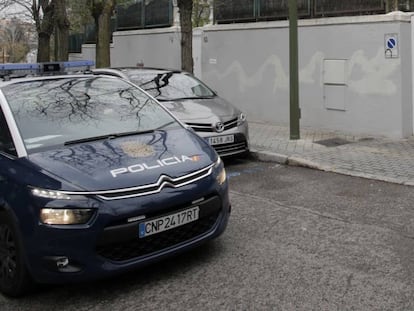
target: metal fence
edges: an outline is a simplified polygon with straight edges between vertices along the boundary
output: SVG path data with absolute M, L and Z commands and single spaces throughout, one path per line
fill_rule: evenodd
M 112 27 L 112 31 L 164 27 L 170 27 L 173 23 L 173 0 L 128 0 L 117 6 L 116 13 L 116 17 L 113 21 Z M 221 23 L 254 22 L 254 21 L 288 19 L 288 6 L 289 0 L 214 0 L 214 23 Z M 297 0 L 298 14 L 300 18 L 313 18 L 333 16 L 352 15 L 380 14 L 386 12 L 385 0 Z M 83 43 L 95 43 L 95 29 L 94 25 L 86 25 L 84 34 L 75 34 L 70 36 L 69 48 L 71 52 L 79 52 Z M 414 0 L 398 0 L 398 9 L 402 11 L 414 11 Z
M 70 34 L 69 37 L 69 53 L 80 53 L 81 51 L 82 44 L 95 44 L 96 42 L 96 27 L 94 23 L 90 24 L 88 24 L 84 26 L 84 32 L 82 33 L 78 33 Z M 111 37 L 110 39 L 112 43 L 112 34 L 115 30 L 115 20 L 113 17 L 111 20 Z
M 399 0 L 399 6 L 398 8 L 399 10 L 408 12 L 410 11 L 414 11 L 414 0 Z
M 314 15 L 319 17 L 320 16 L 325 16 L 346 15 L 350 14 L 355 15 L 359 15 L 381 13 L 385 13 L 385 4 L 383 0 L 349 0 L 343 1 L 321 0 L 317 0 L 314 4 Z
M 214 17 L 216 23 L 227 23 L 253 21 L 285 19 L 288 18 L 288 4 L 289 0 L 214 0 Z M 297 0 L 298 14 L 300 18 L 313 18 L 329 16 L 359 15 L 385 13 L 385 0 Z M 410 10 L 410 4 L 414 4 L 414 0 L 400 0 L 400 9 L 406 11 Z M 401 5 L 403 2 L 404 6 Z
M 111 31 L 150 28 L 171 26 L 173 22 L 172 12 L 173 12 L 172 0 L 131 0 L 127 1 L 124 1 L 122 5 L 118 5 L 116 11 L 116 17 L 111 20 Z M 80 53 L 82 44 L 92 44 L 96 43 L 96 30 L 94 24 L 85 25 L 84 33 L 71 34 L 69 38 L 69 53 Z
M 75 34 L 71 34 L 69 37 L 69 43 L 68 47 L 69 53 L 81 53 L 82 49 L 81 47 L 85 40 L 85 35 L 82 33 L 79 33 Z
M 285 19 L 288 15 L 288 0 L 216 0 L 214 3 L 214 14 L 215 22 L 219 23 L 240 22 L 275 19 Z M 299 16 L 304 17 L 310 16 L 311 12 L 311 0 L 298 0 L 297 3 Z
M 117 21 L 116 26 L 116 30 L 122 30 L 137 29 L 161 27 L 167 27 L 172 25 L 173 21 L 173 9 L 172 0 L 130 0 L 118 5 L 116 11 Z
M 70 34 L 69 37 L 69 42 L 68 47 L 69 53 L 80 53 L 82 49 L 82 44 L 95 44 L 96 42 L 96 34 L 95 25 L 93 24 L 89 24 L 84 26 L 84 33 L 78 33 Z

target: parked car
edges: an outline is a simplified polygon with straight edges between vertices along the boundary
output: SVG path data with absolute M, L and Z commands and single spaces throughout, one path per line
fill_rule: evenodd
M 231 209 L 226 173 L 221 159 L 210 145 L 191 130 L 187 128 L 166 109 L 136 85 L 116 77 L 91 74 L 89 70 L 75 74 L 61 74 L 62 68 L 76 69 L 79 63 L 68 62 L 59 64 L 0 64 L 0 190 L 0 292 L 12 296 L 22 295 L 32 282 L 57 283 L 91 280 L 124 272 L 190 249 L 222 234 L 226 227 Z M 24 78 L 15 78 L 23 71 L 31 74 Z
M 222 157 L 248 154 L 249 150 L 249 142 L 248 125 L 245 114 L 224 99 L 219 96 L 205 84 L 190 74 L 182 71 L 162 69 L 131 67 L 125 67 L 121 68 L 102 68 L 92 70 L 96 73 L 103 73 L 118 76 L 131 81 L 146 91 L 158 100 L 176 116 L 212 145 Z

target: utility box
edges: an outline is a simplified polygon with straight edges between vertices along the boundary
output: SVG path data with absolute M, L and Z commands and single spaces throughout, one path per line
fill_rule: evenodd
M 325 59 L 323 62 L 323 77 L 324 99 L 324 104 L 326 109 L 333 110 L 346 111 L 346 102 L 345 100 L 347 84 L 346 83 L 346 74 L 347 60 L 333 59 Z

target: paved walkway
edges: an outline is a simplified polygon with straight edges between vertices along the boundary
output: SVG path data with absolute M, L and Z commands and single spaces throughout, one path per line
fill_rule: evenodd
M 414 186 L 414 137 L 403 139 L 393 139 L 371 136 L 363 136 L 359 137 L 333 132 L 313 130 L 301 127 L 300 132 L 301 140 L 289 140 L 289 127 L 249 121 L 250 143 L 253 156 L 263 161 L 274 161 L 280 163 L 302 166 L 354 176 Z

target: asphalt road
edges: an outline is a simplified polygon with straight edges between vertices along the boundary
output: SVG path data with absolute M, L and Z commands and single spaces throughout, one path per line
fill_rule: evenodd
M 223 236 L 193 251 L 134 273 L 94 283 L 41 287 L 32 295 L 16 300 L 7 299 L 0 295 L 0 311 L 51 310 L 217 310 L 414 310 L 414 227 L 413 188 L 404 186 L 350 177 L 301 168 L 282 166 L 270 163 L 246 161 L 226 162 L 230 182 L 233 210 L 230 223 Z

